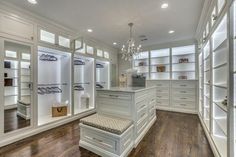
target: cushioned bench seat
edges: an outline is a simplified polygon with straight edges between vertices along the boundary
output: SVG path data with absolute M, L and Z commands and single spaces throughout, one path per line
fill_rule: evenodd
M 109 116 L 100 114 L 96 114 L 89 116 L 80 120 L 81 123 L 106 131 L 116 134 L 120 135 L 121 134 L 128 128 L 132 125 L 132 121 L 127 119 L 120 118 L 114 117 Z

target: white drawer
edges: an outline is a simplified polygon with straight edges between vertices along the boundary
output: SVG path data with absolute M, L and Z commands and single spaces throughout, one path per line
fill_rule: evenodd
M 149 113 L 149 120 L 152 120 L 156 115 L 156 110 L 154 109 L 155 110 L 151 110 Z
M 156 99 L 156 100 L 161 99 L 169 99 L 169 94 L 157 94 Z
M 195 82 L 191 81 L 173 81 L 172 84 L 172 88 L 195 88 L 196 85 Z
M 154 97 L 150 97 L 149 100 L 149 106 L 151 104 L 155 104 L 156 102 L 156 96 L 152 96 Z
M 148 108 L 146 105 L 144 106 L 138 110 L 137 115 L 137 121 L 139 121 L 142 117 L 143 119 L 143 115 L 144 116 L 147 114 Z
M 191 95 L 195 95 L 195 88 L 173 88 L 172 91 L 174 94 L 184 94 Z
M 158 93 L 156 94 L 161 93 L 169 93 L 169 88 L 157 88 L 156 92 Z
M 195 109 L 195 103 L 190 101 L 173 101 L 172 105 L 173 103 L 173 106 L 180 108 L 193 109 Z
M 169 106 L 169 100 L 157 100 L 156 103 L 157 106 Z
M 170 87 L 169 81 L 157 81 L 155 84 L 156 87 L 168 87 L 169 89 L 169 85 Z
M 117 99 L 127 100 L 131 100 L 131 95 L 127 93 L 116 93 L 118 92 L 114 93 L 110 92 L 109 93 L 105 92 L 98 92 L 98 95 L 97 96 L 101 98 Z
M 178 95 L 176 94 L 174 95 L 173 96 L 173 100 L 182 101 L 195 101 L 195 95 L 191 95 L 181 94 Z
M 145 98 L 144 100 L 137 102 L 136 105 L 137 111 L 138 111 L 143 108 L 147 106 L 148 104 L 148 102 Z
M 95 145 L 100 148 L 104 149 L 110 152 L 116 153 L 117 147 L 116 149 L 117 143 L 118 142 L 114 139 L 110 137 L 109 138 L 104 134 L 88 129 L 83 129 L 82 132 L 83 140 L 93 145 Z
M 136 131 L 137 135 L 140 135 L 143 130 L 144 130 L 148 122 L 147 118 L 148 118 L 147 112 L 146 115 L 145 113 L 137 123 L 137 133 Z

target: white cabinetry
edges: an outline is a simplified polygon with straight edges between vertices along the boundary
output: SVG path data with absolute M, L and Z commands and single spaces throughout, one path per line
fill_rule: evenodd
M 182 112 L 191 113 L 196 113 L 196 105 L 197 107 L 196 101 L 197 97 L 196 90 L 197 81 L 195 80 L 172 80 L 174 81 L 169 80 L 165 80 L 161 81 L 157 80 L 148 80 L 147 82 L 147 86 L 156 86 L 156 108 L 159 109 L 165 110 Z
M 1 35 L 1 34 L 5 36 L 16 38 L 21 40 L 25 40 L 30 41 L 34 40 L 34 25 L 31 23 L 25 20 L 20 19 L 9 15 L 1 14 L 0 15 L 0 37 Z

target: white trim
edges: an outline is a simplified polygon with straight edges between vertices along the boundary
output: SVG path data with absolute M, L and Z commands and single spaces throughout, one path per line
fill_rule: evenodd
M 194 110 L 182 109 L 170 107 L 161 106 L 157 106 L 156 109 L 159 110 L 168 111 L 173 112 L 177 112 L 191 114 L 198 114 L 197 111 Z
M 198 117 L 200 121 L 201 125 L 203 128 L 205 134 L 207 138 L 211 148 L 215 157 L 221 157 L 218 151 L 217 150 L 217 149 L 208 131 L 208 130 L 205 125 L 201 117 L 200 113 L 198 113 Z

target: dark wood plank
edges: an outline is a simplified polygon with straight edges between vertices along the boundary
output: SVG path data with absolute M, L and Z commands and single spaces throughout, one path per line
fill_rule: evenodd
M 5 133 L 19 129 L 30 126 L 30 120 L 24 120 L 26 119 L 19 117 L 21 116 L 17 116 L 17 109 L 8 109 L 10 110 L 5 110 L 4 113 L 4 131 Z
M 135 149 L 130 153 L 129 157 L 213 157 L 213 154 L 206 138 L 202 127 L 197 116 L 195 115 L 161 111 L 157 111 L 157 120 L 155 123 L 141 142 L 136 149 Z M 3 157 L 72 157 L 97 157 L 99 156 L 89 151 L 79 147 L 79 129 L 78 120 L 68 124 L 45 132 L 23 140 L 2 148 L 0 148 L 0 156 Z

